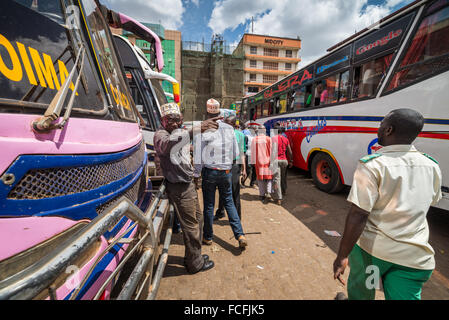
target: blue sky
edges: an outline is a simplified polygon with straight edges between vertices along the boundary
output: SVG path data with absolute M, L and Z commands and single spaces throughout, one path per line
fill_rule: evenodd
M 216 33 L 222 34 L 226 43 L 236 45 L 246 31 L 250 33 L 251 17 L 254 17 L 254 33 L 276 36 L 296 38 L 298 35 L 302 40 L 302 48 L 300 54 L 303 62 L 307 63 L 324 54 L 328 48 L 356 32 L 371 25 L 383 17 L 412 2 L 412 0 L 150 0 L 100 0 L 114 10 L 120 11 L 143 22 L 161 23 L 166 29 L 181 30 L 183 41 L 194 41 L 210 43 L 212 35 Z

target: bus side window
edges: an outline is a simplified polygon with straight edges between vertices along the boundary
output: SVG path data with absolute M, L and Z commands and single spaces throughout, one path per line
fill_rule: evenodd
M 340 74 L 339 78 L 338 97 L 338 102 L 346 101 L 349 97 L 349 70 Z
M 401 63 L 387 89 L 390 90 L 418 81 L 430 74 L 434 74 L 448 68 L 449 64 L 448 53 L 449 55 L 449 5 L 440 10 L 426 17 L 421 23 L 403 58 Z M 431 6 L 428 10 L 434 10 Z
M 249 118 L 250 120 L 254 120 L 255 113 L 255 109 L 253 108 L 252 107 L 249 111 Z
M 301 87 L 300 87 L 295 90 L 295 94 L 293 104 L 293 110 L 299 110 L 305 107 L 304 100 L 304 93 L 305 87 L 303 86 Z M 310 99 L 312 99 L 311 97 Z
M 269 114 L 270 105 L 270 101 L 268 99 L 263 105 L 261 111 L 261 116 L 268 116 Z
M 287 101 L 286 112 L 289 112 L 294 110 L 294 104 L 296 93 L 296 91 L 289 91 L 287 95 Z
M 277 109 L 277 103 L 278 99 L 276 98 L 277 99 L 272 99 L 269 101 L 268 108 L 268 114 L 266 115 L 272 115 L 276 113 Z
M 314 106 L 319 106 L 321 102 L 320 100 L 323 89 L 323 85 L 322 82 L 316 82 L 314 88 Z
M 305 108 L 311 107 L 312 105 L 313 98 L 312 89 L 312 85 L 308 85 L 305 87 L 304 104 Z
M 371 97 L 375 95 L 380 84 L 383 79 L 390 64 L 392 59 L 393 54 L 390 54 L 370 61 L 362 65 L 358 66 L 354 69 L 354 78 L 353 98 Z
M 287 94 L 284 94 L 280 96 L 278 104 L 278 109 L 281 114 L 287 112 Z
M 347 100 L 347 94 L 349 83 L 349 70 L 344 72 L 332 75 L 323 80 L 317 84 L 316 89 L 316 96 L 315 98 L 317 102 L 319 96 L 319 105 L 323 105 L 334 104 L 343 101 Z

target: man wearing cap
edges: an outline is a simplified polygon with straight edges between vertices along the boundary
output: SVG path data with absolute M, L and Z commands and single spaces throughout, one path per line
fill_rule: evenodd
M 155 150 L 159 158 L 162 171 L 165 178 L 167 194 L 171 202 L 175 206 L 176 210 L 183 234 L 185 249 L 185 256 L 184 260 L 186 268 L 190 273 L 195 273 L 211 269 L 214 265 L 207 255 L 201 255 L 201 245 L 203 216 L 199 206 L 198 195 L 194 184 L 192 180 L 194 169 L 191 163 L 190 148 L 190 141 L 193 135 L 193 130 L 197 130 L 203 132 L 207 130 L 214 130 L 218 128 L 216 121 L 220 118 L 213 118 L 202 122 L 200 126 L 188 129 L 181 129 L 183 118 L 181 113 L 177 104 L 173 103 L 169 103 L 161 106 L 162 121 L 162 127 L 157 130 L 154 137 L 154 144 Z
M 232 174 L 231 172 L 234 160 L 239 154 L 239 148 L 233 126 L 218 120 L 218 130 L 211 132 L 204 132 L 198 140 L 195 135 L 194 144 L 194 157 L 195 171 L 194 175 L 197 180 L 202 174 L 202 187 L 204 206 L 204 215 L 203 244 L 211 245 L 213 237 L 213 224 L 215 200 L 215 192 L 218 187 L 219 192 L 219 196 L 223 201 L 235 239 L 238 240 L 240 248 L 244 249 L 247 245 L 240 219 L 233 200 L 232 191 Z M 220 103 L 214 99 L 207 100 L 207 116 L 210 120 L 216 118 L 220 113 Z
M 232 193 L 234 204 L 237 210 L 240 220 L 242 220 L 241 212 L 240 189 L 240 178 L 246 178 L 246 165 L 245 152 L 246 154 L 245 138 L 244 134 L 238 130 L 238 126 L 236 124 L 236 115 L 237 114 L 233 113 L 226 117 L 225 116 L 224 122 L 230 125 L 235 128 L 234 131 L 239 147 L 239 154 L 233 163 L 231 171 L 232 181 Z M 219 205 L 215 215 L 214 220 L 218 220 L 226 215 L 224 213 L 225 210 L 224 203 L 220 197 L 219 201 Z

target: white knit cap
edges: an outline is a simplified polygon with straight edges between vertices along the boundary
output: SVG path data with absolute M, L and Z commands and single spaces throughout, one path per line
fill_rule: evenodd
M 177 104 L 172 102 L 173 103 L 168 103 L 161 106 L 161 116 L 164 117 L 164 116 L 173 114 L 177 115 L 181 115 L 181 113 L 178 105 Z
M 220 103 L 216 100 L 212 98 L 207 101 L 207 113 L 213 114 L 217 114 L 220 113 Z

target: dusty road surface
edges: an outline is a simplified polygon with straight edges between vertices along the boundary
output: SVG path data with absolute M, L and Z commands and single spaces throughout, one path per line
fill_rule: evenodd
M 214 269 L 193 275 L 187 274 L 183 265 L 184 249 L 182 235 L 174 235 L 170 249 L 168 263 L 156 299 L 168 300 L 329 300 L 334 298 L 338 292 L 346 292 L 346 288 L 333 279 L 332 266 L 341 237 L 330 236 L 324 231 L 336 231 L 343 235 L 345 217 L 350 205 L 346 200 L 348 189 L 336 195 L 325 194 L 316 188 L 306 173 L 296 169 L 290 169 L 287 195 L 281 207 L 272 203 L 264 204 L 259 201 L 257 188 L 246 188 L 241 190 L 242 206 L 242 224 L 248 240 L 248 247 L 245 251 L 240 250 L 226 218 L 214 223 L 214 241 L 212 246 L 203 246 L 203 253 L 208 254 L 215 263 Z M 433 209 L 429 213 L 428 218 L 431 231 L 431 243 L 436 252 L 437 269 L 423 289 L 422 299 L 449 299 L 449 214 Z M 376 299 L 385 299 L 381 290 L 376 292 Z M 350 269 L 345 274 L 346 280 Z

